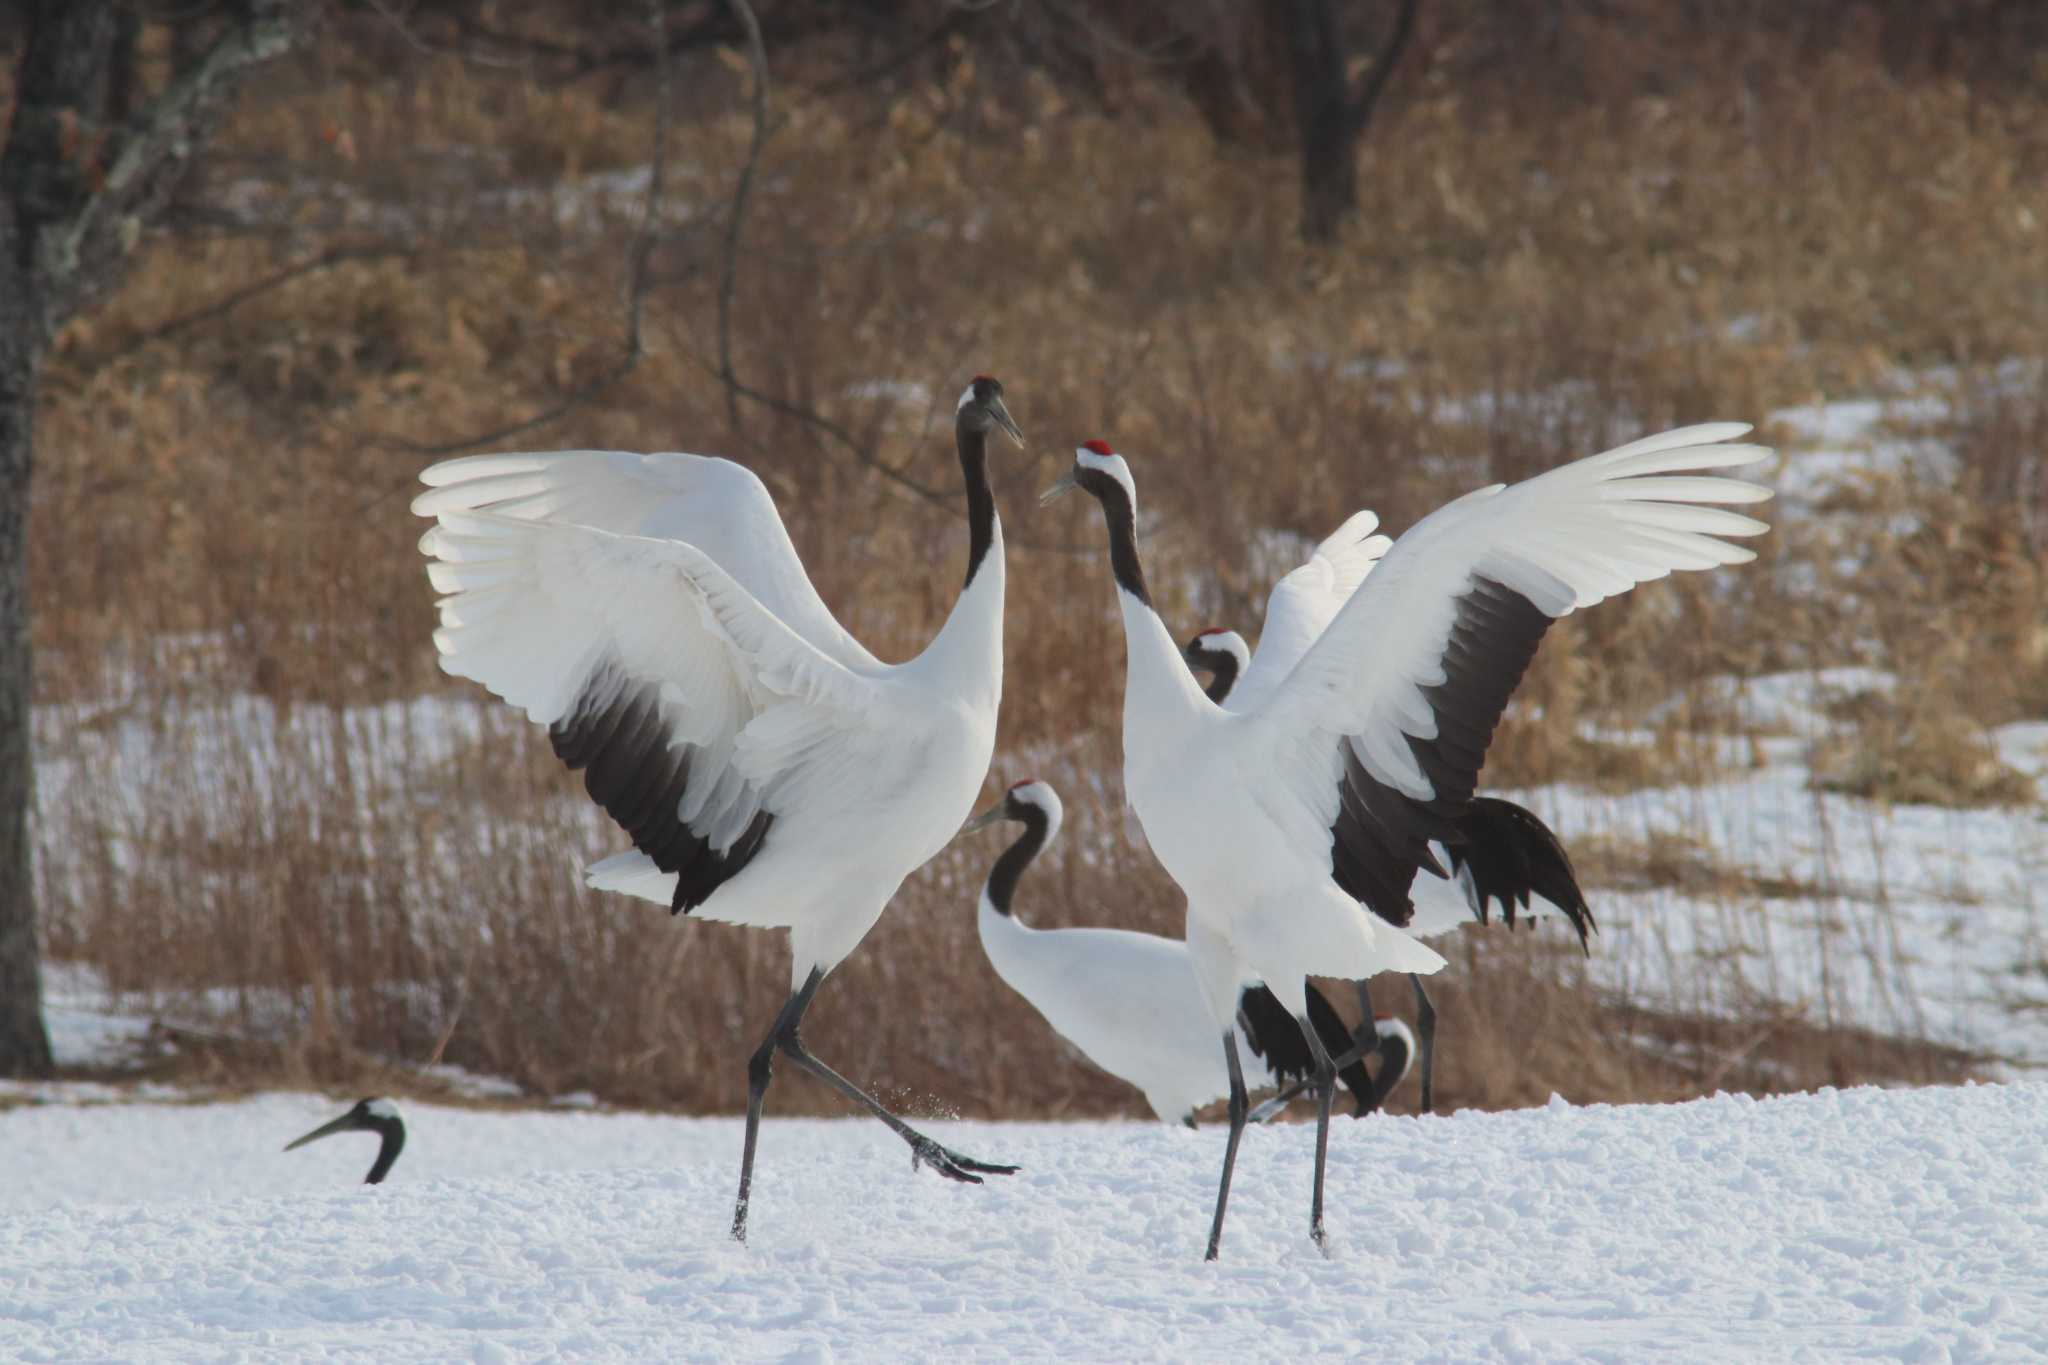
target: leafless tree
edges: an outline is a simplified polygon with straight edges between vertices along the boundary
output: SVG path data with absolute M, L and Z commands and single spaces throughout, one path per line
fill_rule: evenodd
M 25 0 L 6 141 L 0 153 L 0 1075 L 48 1074 L 53 1061 L 42 1017 L 37 921 L 30 876 L 27 815 L 34 788 L 30 728 L 31 680 L 27 543 L 38 383 L 52 342 L 62 326 L 116 286 L 145 229 L 160 215 L 248 73 L 291 49 L 304 25 L 299 0 L 239 0 L 185 21 L 201 38 L 175 44 L 176 64 L 159 86 L 147 85 L 136 57 L 143 17 L 139 7 L 114 0 Z
M 1419 0 L 1398 0 L 1398 8 L 1387 36 L 1355 92 L 1337 19 L 1338 0 L 1289 0 L 1286 18 L 1301 160 L 1303 237 L 1311 243 L 1333 241 L 1346 221 L 1358 213 L 1356 148 L 1412 32 Z

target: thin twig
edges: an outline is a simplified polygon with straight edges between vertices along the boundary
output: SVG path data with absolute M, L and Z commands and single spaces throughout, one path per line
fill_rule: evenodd
M 1388 39 L 1374 60 L 1358 98 L 1347 107 L 1345 114 L 1347 129 L 1353 139 L 1360 135 L 1368 124 L 1378 99 L 1384 90 L 1411 32 L 1419 0 L 1400 0 L 1400 8 Z
M 747 158 L 741 169 L 727 214 L 717 313 L 717 359 L 714 372 L 725 390 L 729 422 L 735 435 L 745 439 L 739 400 L 745 399 L 811 427 L 840 445 L 859 463 L 934 505 L 951 507 L 956 496 L 925 485 L 880 458 L 879 454 L 840 424 L 797 403 L 758 390 L 739 380 L 732 361 L 731 322 L 736 289 L 739 247 L 752 188 L 765 147 L 773 131 L 769 116 L 769 74 L 761 30 L 749 0 L 726 0 L 747 33 L 747 54 L 752 76 L 752 134 Z
M 425 249 L 412 246 L 383 245 L 334 247 L 317 255 L 282 268 L 258 280 L 230 291 L 205 305 L 142 330 L 114 350 L 82 360 L 77 368 L 89 374 L 128 356 L 153 343 L 224 316 L 253 299 L 292 282 L 341 264 L 359 261 L 374 261 L 394 257 L 415 258 L 428 254 Z
M 928 49 L 937 45 L 965 26 L 966 14 L 961 10 L 955 10 L 921 36 L 910 41 L 897 51 L 865 68 L 811 87 L 807 93 L 813 98 L 825 98 L 850 90 L 865 89 L 893 75 Z
M 441 1064 L 448 1045 L 462 1017 L 469 993 L 472 970 L 482 942 L 481 933 L 472 936 L 458 977 L 455 1003 L 444 1027 L 422 1065 L 427 1069 Z
M 627 355 L 636 363 L 643 350 L 642 329 L 648 262 L 656 241 L 672 113 L 671 67 L 665 39 L 665 0 L 649 0 L 656 59 L 656 114 L 653 153 L 641 225 L 629 252 L 628 319 Z
M 935 489 L 910 477 L 899 468 L 888 463 L 841 425 L 801 405 L 752 388 L 735 378 L 720 376 L 727 388 L 729 399 L 743 398 L 811 427 L 840 445 L 858 462 L 925 500 L 950 509 L 956 501 L 959 494 Z
M 671 77 L 664 31 L 664 0 L 649 0 L 657 76 L 656 111 L 652 160 L 640 224 L 629 247 L 626 285 L 627 323 L 621 356 L 597 377 L 576 387 L 553 405 L 527 418 L 481 433 L 446 442 L 423 443 L 387 434 L 370 435 L 368 441 L 417 455 L 438 458 L 500 441 L 554 422 L 616 386 L 635 370 L 644 354 L 642 330 L 649 276 L 648 264 L 657 239 L 671 121 Z
M 736 287 L 738 245 L 755 174 L 768 136 L 768 69 L 760 27 L 748 0 L 727 0 L 746 31 L 748 60 L 752 71 L 752 131 L 749 152 L 739 176 L 728 215 L 718 305 L 718 374 L 726 389 L 729 422 L 736 434 L 743 432 L 738 401 L 742 391 L 734 373 L 731 355 L 731 310 Z
M 404 42 L 423 55 L 430 57 L 453 57 L 465 63 L 485 68 L 505 70 L 531 70 L 531 58 L 515 59 L 486 56 L 467 46 L 457 47 L 433 45 L 421 38 L 408 24 L 407 17 L 398 13 L 384 0 L 364 0 L 368 7 L 385 20 Z

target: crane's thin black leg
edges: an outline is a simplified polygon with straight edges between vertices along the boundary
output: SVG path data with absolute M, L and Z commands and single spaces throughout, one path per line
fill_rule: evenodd
M 824 975 L 815 969 L 802 987 L 787 1000 L 770 1031 L 749 1062 L 749 1108 L 743 1150 L 742 1175 L 732 1228 L 734 1239 L 744 1242 L 753 1168 L 762 1104 L 772 1076 L 772 1058 L 778 1049 L 807 1072 L 870 1110 L 911 1146 L 915 1163 L 928 1163 L 945 1177 L 969 1183 L 981 1183 L 980 1174 L 1013 1174 L 1018 1167 L 984 1163 L 956 1154 L 910 1128 L 874 1099 L 810 1054 L 800 1036 L 801 1021 Z
M 1251 1111 L 1247 1119 L 1254 1123 L 1266 1123 L 1283 1111 L 1290 1102 L 1316 1085 L 1312 1076 L 1288 1084 Z M 1339 1073 L 1383 1051 L 1383 1045 L 1376 1034 L 1370 1047 L 1354 1046 L 1332 1057 L 1332 1065 Z M 1360 1116 L 1373 1111 L 1382 1101 L 1385 1093 L 1375 1082 L 1370 1104 L 1361 1106 Z
M 1355 982 L 1357 1002 L 1360 1010 L 1360 1021 L 1355 1032 L 1355 1041 L 1361 1051 L 1372 1051 L 1377 1045 L 1376 1018 L 1367 980 L 1361 979 Z
M 1327 1241 L 1323 1213 L 1328 1136 L 1337 1069 L 1322 1041 L 1304 1017 L 1301 1021 L 1316 1067 L 1314 1084 L 1318 1102 L 1318 1116 L 1311 1213 L 1311 1236 L 1317 1247 L 1327 1253 Z
M 1420 1109 L 1423 1114 L 1433 1113 L 1433 1046 L 1436 1018 L 1436 1013 L 1419 976 L 1411 973 L 1409 977 L 1415 994 L 1417 1011 L 1416 1030 L 1420 1054 Z
M 1306 996 L 1308 1024 L 1319 1036 L 1326 1050 L 1334 1056 L 1341 1054 L 1346 1060 L 1337 1063 L 1339 1079 L 1355 1098 L 1354 1117 L 1363 1117 L 1376 1103 L 1372 1081 L 1360 1052 L 1360 1040 L 1320 991 L 1310 988 Z M 1377 1041 L 1376 1033 L 1371 1028 L 1358 1031 Z
M 955 1153 L 918 1132 L 891 1113 L 878 1101 L 809 1053 L 793 1029 L 778 1040 L 782 1049 L 796 1064 L 849 1099 L 864 1106 L 910 1146 L 914 1165 L 929 1164 L 942 1176 L 967 1183 L 981 1183 L 981 1174 L 1009 1174 L 1018 1171 L 1018 1166 L 985 1163 Z
M 1212 1261 L 1217 1259 L 1237 1151 L 1247 1118 L 1248 1098 L 1234 1032 L 1226 1030 L 1223 1039 L 1230 1085 L 1228 1112 L 1230 1126 L 1223 1168 L 1205 1260 Z
M 1341 1072 L 1361 1063 L 1363 1059 L 1380 1053 L 1381 1045 L 1376 1029 L 1376 1019 L 1367 982 L 1359 979 L 1355 984 L 1362 1019 L 1353 1033 L 1353 1046 L 1333 1058 L 1333 1064 Z M 1287 1084 L 1251 1112 L 1250 1121 L 1260 1123 L 1268 1122 L 1284 1110 L 1288 1104 L 1314 1084 L 1312 1077 Z M 1360 1097 L 1355 1117 L 1361 1117 L 1377 1108 L 1384 1095 L 1375 1085 L 1370 1092 L 1353 1087 Z
M 749 1100 L 743 1148 L 742 1168 L 731 1234 L 736 1241 L 745 1242 L 752 1174 L 763 1102 L 772 1077 L 772 1058 L 780 1037 L 797 1026 L 823 976 L 815 971 L 802 987 L 788 998 L 760 1046 L 749 1060 Z

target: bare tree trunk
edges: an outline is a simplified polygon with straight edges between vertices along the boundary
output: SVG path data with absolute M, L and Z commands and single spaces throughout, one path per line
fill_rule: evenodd
M 38 346 L 22 316 L 23 280 L 11 261 L 0 266 L 0 1076 L 46 1076 L 54 1065 L 42 1017 L 41 971 L 30 870 L 27 816 L 33 794 L 29 726 L 31 669 L 26 550 Z
M 1357 145 L 1411 33 L 1419 0 L 1402 0 L 1387 38 L 1367 72 L 1363 87 L 1354 97 L 1347 74 L 1347 58 L 1337 25 L 1334 0 L 1292 0 L 1288 21 L 1288 42 L 1302 161 L 1303 239 L 1314 244 L 1334 241 L 1345 223 L 1358 213 Z
M 225 31 L 144 103 L 137 81 L 135 10 L 118 0 L 27 0 L 26 29 L 0 163 L 0 1075 L 47 1075 L 53 1062 L 41 1015 L 40 962 L 26 825 L 33 784 L 27 547 L 37 382 L 56 330 L 117 281 L 145 226 L 160 213 L 245 73 L 287 50 L 296 36 L 296 0 L 243 0 Z
M 39 257 L 45 231 L 80 197 L 85 163 L 81 142 L 92 130 L 78 120 L 79 107 L 94 108 L 105 79 L 116 27 L 112 6 L 84 3 L 70 8 L 46 2 L 30 7 L 10 132 L 0 163 L 0 1075 L 48 1075 L 54 1063 L 42 1016 L 41 971 L 27 822 L 34 785 L 30 717 L 32 669 L 27 551 L 37 381 L 53 330 Z

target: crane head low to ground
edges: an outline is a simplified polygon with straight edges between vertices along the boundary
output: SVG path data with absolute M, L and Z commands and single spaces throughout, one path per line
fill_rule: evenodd
M 387 1176 L 403 1149 L 406 1139 L 406 1128 L 397 1108 L 390 1100 L 379 1097 L 366 1097 L 340 1116 L 288 1143 L 283 1150 L 288 1152 L 323 1138 L 346 1132 L 369 1132 L 379 1135 L 380 1145 L 376 1159 L 366 1175 L 364 1183 L 378 1184 Z

